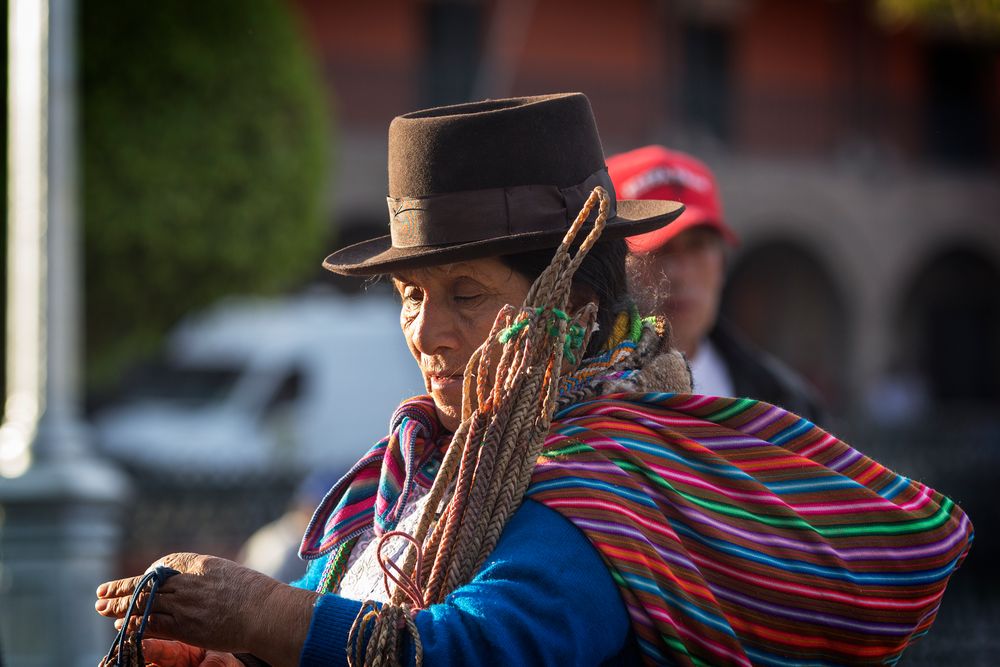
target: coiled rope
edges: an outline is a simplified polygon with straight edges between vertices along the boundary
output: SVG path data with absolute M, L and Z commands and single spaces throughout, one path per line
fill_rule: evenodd
M 503 529 L 522 500 L 551 423 L 561 375 L 576 366 L 593 330 L 597 306 L 591 302 L 571 316 L 567 312 L 574 273 L 604 230 L 609 208 L 609 195 L 599 186 L 590 195 L 555 252 L 552 261 L 532 285 L 520 309 L 507 304 L 500 312 L 487 339 L 472 355 L 464 373 L 462 419 L 439 470 L 414 535 L 406 535 L 396 531 L 383 535 L 377 547 L 387 586 L 390 579 L 395 585 L 389 602 L 381 606 L 366 599 L 348 637 L 348 662 L 353 667 L 401 665 L 404 629 L 412 637 L 417 665 L 422 665 L 422 646 L 414 619 L 417 610 L 443 601 L 447 594 L 471 580 L 495 546 Z M 380 555 L 388 540 L 402 537 L 409 542 L 402 565 L 388 564 Z M 571 246 L 597 203 L 599 207 L 593 227 L 572 257 Z

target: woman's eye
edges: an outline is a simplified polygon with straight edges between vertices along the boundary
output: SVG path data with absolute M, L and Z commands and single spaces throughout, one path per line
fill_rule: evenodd
M 483 294 L 458 294 L 454 296 L 455 301 L 461 304 L 468 305 L 474 304 L 482 298 Z

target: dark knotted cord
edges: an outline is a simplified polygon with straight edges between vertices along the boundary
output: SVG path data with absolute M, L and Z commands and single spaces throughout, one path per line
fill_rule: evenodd
M 180 573 L 176 570 L 163 566 L 159 566 L 144 575 L 137 584 L 132 596 L 120 630 L 107 655 L 100 663 L 100 667 L 145 667 L 141 643 L 148 621 L 154 599 L 160 587 L 166 579 Z M 128 631 L 137 608 L 140 597 L 144 592 L 148 585 L 148 596 L 138 626 L 133 633 Z

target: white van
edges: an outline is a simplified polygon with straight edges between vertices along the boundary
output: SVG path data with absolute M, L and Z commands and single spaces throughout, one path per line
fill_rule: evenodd
M 163 362 L 145 369 L 118 401 L 97 414 L 94 420 L 97 444 L 111 455 L 139 466 L 166 467 L 171 470 L 226 471 L 345 469 L 387 432 L 391 414 L 403 399 L 424 392 L 421 376 L 400 332 L 398 304 L 386 295 L 343 296 L 330 293 L 313 293 L 279 299 L 231 299 L 182 322 L 168 338 Z

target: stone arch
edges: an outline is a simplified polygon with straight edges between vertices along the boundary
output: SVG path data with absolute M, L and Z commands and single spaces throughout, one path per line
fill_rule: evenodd
M 820 254 L 799 241 L 786 238 L 758 239 L 738 255 L 732 263 L 723 297 L 722 313 L 757 346 L 784 361 L 814 385 L 830 408 L 837 410 L 844 406 L 848 381 L 848 363 L 849 313 L 842 289 Z
M 891 369 L 914 379 L 929 398 L 949 404 L 969 403 L 977 405 L 1000 401 L 1000 262 L 969 243 L 954 243 L 929 255 L 916 269 L 896 303 L 893 331 L 897 343 Z

